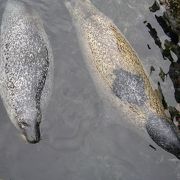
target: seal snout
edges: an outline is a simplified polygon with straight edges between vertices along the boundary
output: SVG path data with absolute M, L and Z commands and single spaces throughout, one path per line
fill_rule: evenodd
M 37 122 L 34 126 L 30 126 L 25 129 L 23 133 L 27 141 L 32 144 L 35 144 L 39 142 L 41 138 L 40 132 L 40 128 L 38 123 Z

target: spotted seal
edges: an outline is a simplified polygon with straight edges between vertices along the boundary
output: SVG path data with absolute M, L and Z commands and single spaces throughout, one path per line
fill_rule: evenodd
M 8 114 L 12 122 L 22 133 L 29 143 L 36 143 L 40 141 L 40 125 L 42 117 L 42 113 L 45 109 L 49 98 L 51 94 L 51 90 L 53 78 L 53 57 L 51 48 L 41 20 L 37 13 L 29 5 L 17 0 L 8 0 L 4 12 L 2 19 L 1 32 L 0 57 L 0 94 Z
M 98 88 L 105 92 L 114 103 L 121 108 L 126 107 L 122 110 L 126 111 L 127 116 L 133 115 L 127 119 L 142 129 L 146 131 L 155 142 L 164 149 L 169 152 L 180 158 L 180 141 L 177 129 L 175 126 L 166 116 L 160 99 L 156 92 L 154 91 L 145 71 L 137 55 L 115 24 L 92 4 L 90 0 L 72 0 L 64 2 L 72 18 L 77 31 L 81 46 L 83 50 L 85 59 L 91 74 Z

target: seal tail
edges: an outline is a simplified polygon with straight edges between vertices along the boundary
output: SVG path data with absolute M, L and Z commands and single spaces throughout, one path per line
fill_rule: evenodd
M 161 147 L 165 150 L 173 154 L 179 159 L 180 157 L 180 134 L 174 123 L 167 119 L 153 114 L 154 115 L 150 114 L 152 115 L 149 115 L 148 120 L 146 126 L 147 131 L 151 138 Z

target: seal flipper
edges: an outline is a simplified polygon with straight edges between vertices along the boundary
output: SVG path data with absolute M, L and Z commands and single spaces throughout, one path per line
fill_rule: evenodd
M 172 121 L 169 120 L 158 116 L 153 114 L 150 114 L 147 121 L 146 127 L 147 131 L 150 136 L 157 144 L 168 152 L 172 153 L 173 154 L 179 159 L 180 159 L 180 138 L 178 130 L 172 122 Z

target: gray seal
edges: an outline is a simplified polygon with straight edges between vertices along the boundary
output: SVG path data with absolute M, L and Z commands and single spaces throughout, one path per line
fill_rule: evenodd
M 35 143 L 39 142 L 41 138 L 40 131 L 40 125 L 42 117 L 42 112 L 44 112 L 46 108 L 48 100 L 51 94 L 53 78 L 53 57 L 51 48 L 41 20 L 37 13 L 28 5 L 19 1 L 13 0 L 9 0 L 6 5 L 2 20 L 1 31 L 0 58 L 0 94 L 10 119 L 17 129 L 18 127 L 29 143 Z
M 100 93 L 104 98 L 108 97 L 111 102 L 128 116 L 127 121 L 135 125 L 145 132 L 147 132 L 154 141 L 165 150 L 173 154 L 178 158 L 180 158 L 180 139 L 179 132 L 172 122 L 166 115 L 158 93 L 154 90 L 137 54 L 115 24 L 92 4 L 90 0 L 71 0 L 64 2 L 71 16 L 76 29 L 82 51 L 84 54 L 85 60 L 91 75 Z

